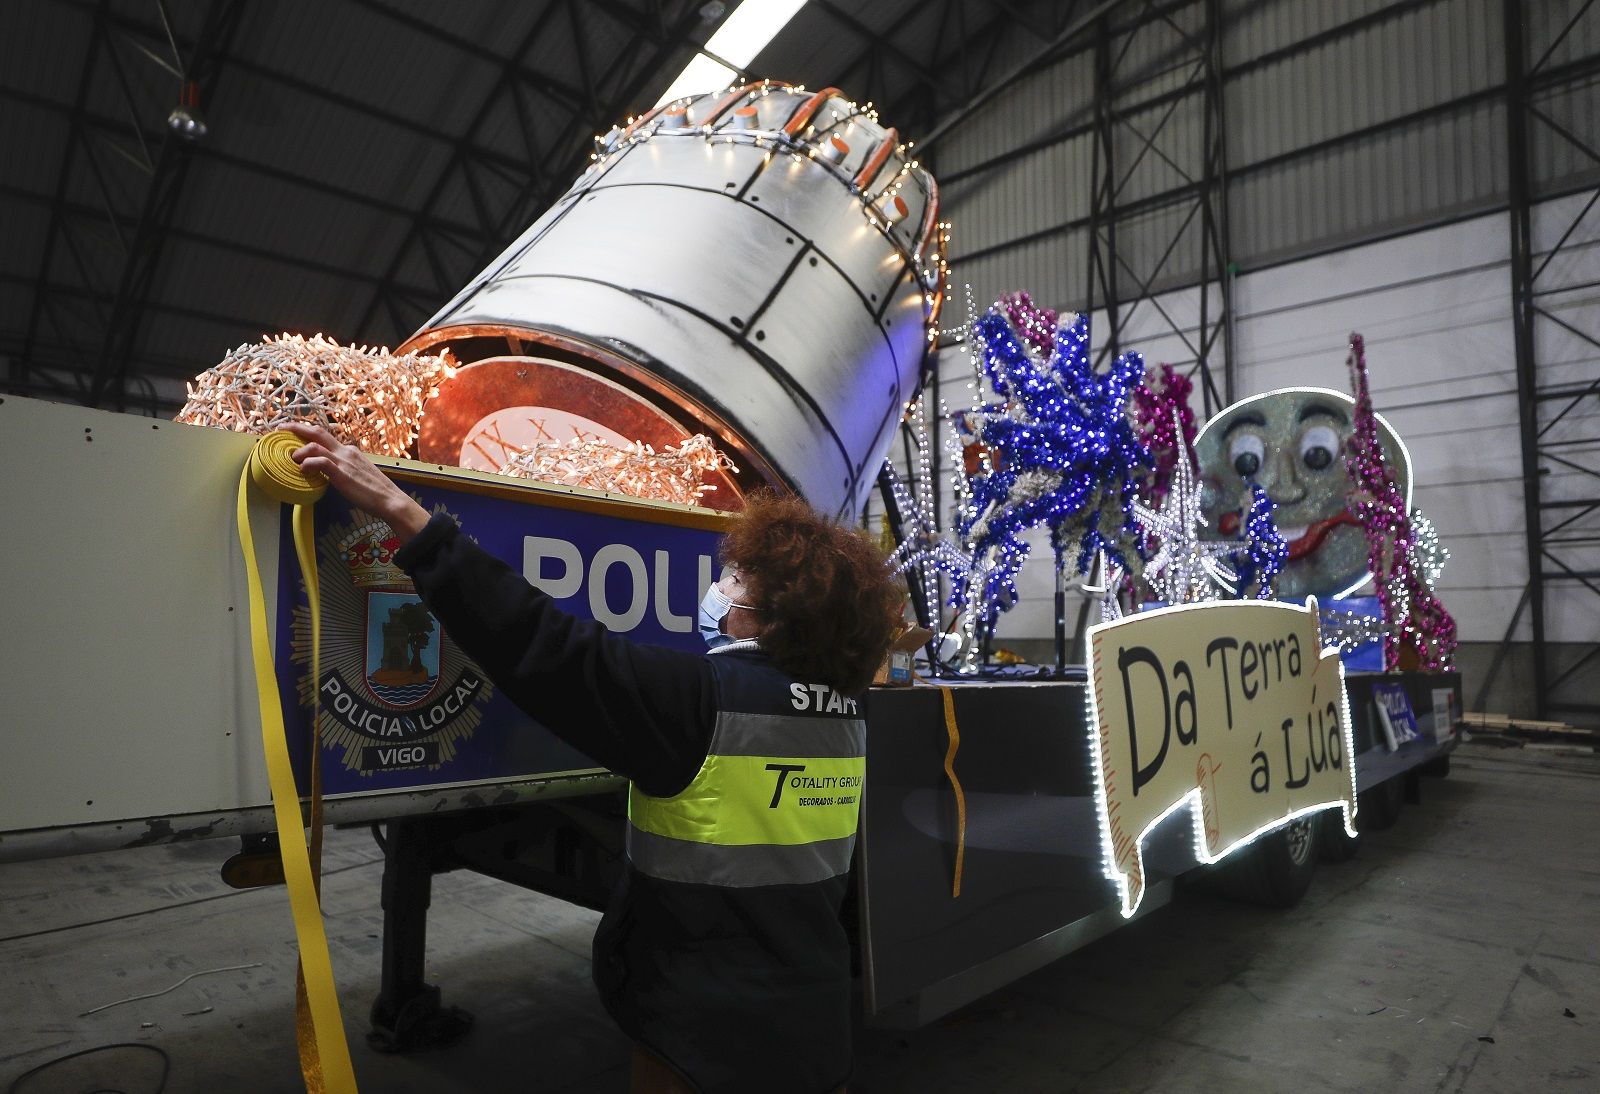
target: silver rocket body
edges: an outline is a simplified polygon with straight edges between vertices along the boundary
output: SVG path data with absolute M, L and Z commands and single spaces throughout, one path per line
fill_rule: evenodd
M 404 348 L 437 346 L 465 332 L 504 331 L 533 344 L 578 345 L 594 369 L 618 375 L 673 414 L 690 420 L 823 511 L 848 519 L 860 512 L 903 413 L 917 389 L 943 287 L 936 187 L 930 175 L 910 162 L 895 133 L 835 92 L 811 93 L 774 84 L 760 84 L 669 105 L 599 139 L 595 161 L 559 201 L 434 316 Z

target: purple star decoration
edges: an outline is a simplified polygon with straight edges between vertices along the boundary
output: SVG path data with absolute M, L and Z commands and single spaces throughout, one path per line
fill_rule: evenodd
M 1136 541 L 1133 511 L 1135 475 L 1150 462 L 1127 413 L 1131 390 L 1143 379 L 1144 361 L 1138 353 L 1123 354 L 1104 375 L 1095 372 L 1090 353 L 1090 323 L 1084 315 L 1058 326 L 1048 344 L 1032 323 L 1021 333 L 999 308 L 991 308 L 972 325 L 975 344 L 981 352 L 984 377 L 999 401 L 978 408 L 979 436 L 997 455 L 992 473 L 973 476 L 971 501 L 960 518 L 960 534 L 972 544 L 973 578 L 957 598 L 976 605 L 986 622 L 1017 598 L 1015 579 L 1030 550 L 1022 534 L 1039 526 L 1050 528 L 1060 568 L 1069 549 L 1076 548 L 1076 572 L 1088 573 L 1099 551 L 1120 567 L 1130 563 L 1124 546 Z M 1028 353 L 1028 344 L 1049 345 L 1048 356 Z

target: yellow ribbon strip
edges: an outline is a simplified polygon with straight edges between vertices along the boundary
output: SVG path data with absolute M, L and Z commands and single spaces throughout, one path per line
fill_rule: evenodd
M 320 906 L 318 870 L 313 867 L 292 770 L 267 625 L 267 612 L 248 513 L 248 493 L 252 485 L 274 500 L 294 506 L 292 529 L 297 554 L 306 580 L 312 631 L 312 691 L 315 696 L 319 669 L 320 600 L 310 508 L 323 493 L 327 482 L 309 480 L 289 455 L 303 443 L 291 433 L 277 431 L 258 440 L 241 475 L 236 515 L 249 592 L 251 638 L 265 753 L 282 858 L 300 955 L 300 972 L 297 987 L 297 1032 L 303 1076 L 310 1094 L 353 1094 L 357 1089 L 334 982 Z M 320 771 L 313 710 L 312 843 L 320 861 Z
M 943 703 L 945 723 L 949 743 L 944 762 L 944 771 L 954 792 L 957 810 L 957 842 L 952 891 L 952 898 L 960 897 L 963 872 L 966 822 L 966 806 L 963 789 L 954 769 L 954 762 L 960 742 L 952 689 L 947 686 L 939 686 Z

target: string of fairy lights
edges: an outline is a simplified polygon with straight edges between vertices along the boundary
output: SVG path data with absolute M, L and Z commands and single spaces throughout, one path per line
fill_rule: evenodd
M 786 113 L 777 126 L 763 126 L 759 104 L 777 94 L 790 99 L 806 95 L 806 86 L 764 80 L 751 84 L 727 86 L 720 91 L 673 100 L 594 137 L 595 147 L 586 170 L 562 200 L 579 200 L 603 179 L 608 163 L 637 146 L 656 140 L 702 139 L 710 146 L 744 144 L 765 152 L 763 163 L 779 156 L 816 165 L 845 185 L 856 197 L 866 218 L 904 257 L 923 291 L 928 343 L 932 346 L 941 335 L 937 323 L 948 278 L 949 222 L 936 220 L 925 234 L 919 224 L 907 232 L 897 234 L 896 227 L 909 217 L 911 208 L 901 193 L 915 179 L 928 215 L 937 205 L 935 185 L 912 154 L 915 142 L 900 142 L 894 129 L 884 129 L 871 101 L 861 105 L 841 97 L 831 97 L 791 132 L 796 111 Z M 891 174 L 880 167 L 863 179 L 845 168 L 851 145 L 844 139 L 858 123 L 870 123 L 874 130 L 861 129 L 871 147 L 893 138 L 898 165 Z M 730 108 L 736 98 L 755 111 L 742 113 Z M 692 112 L 704 107 L 698 122 Z
M 1125 355 L 1101 373 L 1088 364 L 1089 322 L 1082 315 L 1063 319 L 1024 293 L 1010 293 L 979 313 L 970 286 L 964 287 L 967 323 L 938 335 L 965 350 L 971 369 L 967 405 L 953 414 L 941 403 L 936 419 L 921 401 L 913 404 L 918 454 L 933 451 L 927 424 L 946 423 L 943 452 L 948 466 L 968 472 L 951 475 L 957 498 L 947 532 L 929 535 L 940 523 L 912 482 L 900 506 L 916 513 L 917 542 L 894 556 L 898 571 L 943 574 L 952 588 L 944 604 L 960 612 L 961 672 L 978 672 L 979 635 L 1020 598 L 1016 579 L 1031 550 L 1023 534 L 1034 527 L 1055 530 L 1056 566 L 1081 575 L 1083 591 L 1098 600 L 1102 620 L 1122 617 L 1124 600 L 1185 603 L 1228 598 L 1272 599 L 1290 552 L 1274 516 L 1276 504 L 1261 484 L 1253 483 L 1237 540 L 1206 535 L 1194 454 L 1195 418 L 1189 403 L 1193 383 L 1168 364 L 1145 370 L 1137 355 Z M 1321 613 L 1324 641 L 1347 653 L 1380 642 L 1393 649 L 1401 641 L 1419 650 L 1422 667 L 1445 667 L 1455 628 L 1433 591 L 1448 556 L 1431 521 L 1419 510 L 1407 510 L 1366 417 L 1372 414 L 1364 376 L 1351 372 L 1357 391 L 1357 433 L 1346 456 L 1350 477 L 1370 499 L 1357 512 L 1365 528 L 1388 545 L 1374 557 L 1379 614 L 1325 605 Z M 915 476 L 932 474 L 925 458 L 918 458 Z
M 1196 474 L 1191 381 L 1166 364 L 1147 370 L 1139 353 L 1124 353 L 1102 371 L 1092 364 L 1089 318 L 1041 307 L 1025 292 L 1007 294 L 982 311 L 965 285 L 965 323 L 943 331 L 937 326 L 949 279 L 950 224 L 937 218 L 937 191 L 907 143 L 882 126 L 873 107 L 764 80 L 671 102 L 598 136 L 589 167 L 562 200 L 575 201 L 599 184 L 618 157 L 650 141 L 700 139 L 708 146 L 739 144 L 816 167 L 850 189 L 869 224 L 894 246 L 920 288 L 929 348 L 946 338 L 963 347 L 970 366 L 966 405 L 956 410 L 922 392 L 905 405 L 903 424 L 913 440 L 905 479 L 890 466 L 885 477 L 902 518 L 902 538 L 889 557 L 894 571 L 918 582 L 937 625 L 941 605 L 958 611 L 965 669 L 975 668 L 979 634 L 1021 598 L 1016 581 L 1031 552 L 1030 532 L 1049 531 L 1056 574 L 1075 574 L 1100 602 L 1103 619 L 1120 616 L 1124 599 L 1184 603 L 1234 596 L 1270 599 L 1288 553 L 1267 492 L 1254 483 L 1239 540 L 1206 537 Z M 291 420 L 321 420 L 367 451 L 403 455 L 414 438 L 422 406 L 454 368 L 454 362 L 287 335 L 238 349 L 194 382 L 181 420 L 255 432 Z M 1379 616 L 1327 609 L 1324 630 L 1342 649 L 1381 639 L 1390 669 L 1408 649 L 1422 668 L 1448 667 L 1455 647 L 1455 624 L 1432 590 L 1448 556 L 1427 516 L 1409 509 L 1377 436 L 1361 336 L 1352 335 L 1349 364 L 1357 406 L 1345 463 L 1358 495 L 1353 510 L 1367 533 Z M 693 439 L 680 450 L 579 451 L 581 446 L 523 452 L 505 471 L 600 486 L 619 478 L 691 503 L 706 491 L 700 476 L 722 468 L 708 439 Z M 954 511 L 946 521 L 935 505 L 934 454 L 939 448 L 947 465 L 967 472 L 953 475 Z M 791 108 L 762 106 L 776 93 L 801 102 Z M 848 138 L 870 143 L 853 161 Z

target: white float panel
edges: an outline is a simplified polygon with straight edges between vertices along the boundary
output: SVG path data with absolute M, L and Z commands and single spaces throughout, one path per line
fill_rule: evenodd
M 0 400 L 0 512 L 5 513 L 7 563 L 0 571 L 0 833 L 263 805 L 269 801 L 253 679 L 243 562 L 234 525 L 238 478 L 254 437 L 7 396 Z M 280 506 L 258 502 L 251 512 L 269 604 L 275 598 Z

